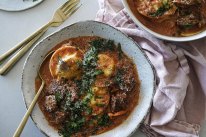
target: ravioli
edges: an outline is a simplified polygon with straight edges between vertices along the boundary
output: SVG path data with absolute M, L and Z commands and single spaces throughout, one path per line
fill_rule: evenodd
M 175 14 L 175 12 L 177 8 L 170 0 L 154 0 L 150 1 L 146 0 L 140 0 L 139 2 L 138 0 L 138 5 L 137 9 L 139 12 L 140 13 L 145 16 L 151 18 L 164 18 L 169 16 Z
M 205 0 L 127 0 L 130 9 L 139 22 L 147 28 L 154 32 L 158 33 L 162 35 L 174 37 L 186 37 L 195 35 L 201 32 L 206 30 L 206 4 Z
M 90 106 L 92 109 L 92 115 L 97 115 L 103 112 L 107 107 L 109 103 L 110 99 L 110 95 L 108 91 L 108 88 L 104 87 L 100 88 L 101 87 L 94 87 L 92 88 L 93 96 L 91 100 L 90 105 Z
M 50 60 L 49 68 L 52 76 L 55 78 L 72 78 L 76 77 L 81 74 L 81 70 L 79 64 L 79 62 L 81 62 L 83 58 L 83 54 L 82 51 L 75 47 L 71 46 L 64 46 L 55 51 Z
M 97 60 L 98 68 L 99 69 L 101 69 L 106 77 L 108 77 L 112 76 L 113 73 L 114 75 L 115 65 L 114 60 L 113 58 L 108 56 L 109 55 L 103 54 L 99 54 L 98 57 L 98 62 Z
M 137 71 L 131 59 L 125 55 L 121 48 L 120 44 L 117 46 L 114 41 L 94 36 L 82 36 L 84 37 L 71 38 L 59 44 L 51 50 L 55 51 L 49 60 L 45 60 L 45 65 L 41 70 L 41 74 L 46 73 L 44 74 L 45 80 L 45 87 L 38 102 L 43 113 L 51 126 L 55 127 L 61 136 L 66 137 L 71 137 L 75 136 L 82 137 L 88 137 L 92 135 L 97 135 L 112 129 L 120 124 L 126 119 L 138 102 L 139 88 L 139 83 Z M 36 89 L 40 88 L 39 81 L 36 85 Z

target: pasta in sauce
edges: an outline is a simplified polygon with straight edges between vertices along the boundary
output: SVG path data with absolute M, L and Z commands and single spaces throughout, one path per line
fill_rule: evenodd
M 49 124 L 59 131 L 60 134 L 66 137 L 74 136 L 83 137 L 102 133 L 112 129 L 122 123 L 129 115 L 138 102 L 139 94 L 139 87 L 140 83 L 138 77 L 137 71 L 131 59 L 130 59 L 122 52 L 120 43 L 117 47 L 113 41 L 94 36 L 85 36 L 83 37 L 71 38 L 59 44 L 52 49 L 56 51 L 50 57 L 44 61 L 40 71 L 42 76 L 46 83 L 43 92 L 40 96 L 38 103 Z M 40 87 L 41 81 L 37 76 L 35 84 L 36 84 L 36 91 Z
M 179 37 L 190 36 L 201 32 L 205 30 L 206 28 L 206 1 L 204 0 L 127 0 L 130 7 L 132 11 L 138 20 L 145 26 L 153 31 L 163 35 Z

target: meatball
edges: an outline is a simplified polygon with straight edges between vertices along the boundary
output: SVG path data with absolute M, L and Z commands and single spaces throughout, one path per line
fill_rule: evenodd
M 127 98 L 127 94 L 124 92 L 120 91 L 120 92 L 115 93 L 117 94 L 112 95 L 111 100 L 110 104 L 111 102 L 111 112 L 114 113 L 119 111 L 126 110 L 128 102 Z
M 118 70 L 117 71 L 115 79 L 116 83 L 118 84 L 120 89 L 127 92 L 131 91 L 134 88 L 135 84 L 135 72 L 133 70 L 134 65 L 131 63 L 127 63 L 131 61 L 127 59 L 122 59 L 117 65 Z
M 71 93 L 71 100 L 72 102 L 77 100 L 79 98 L 78 93 L 78 88 L 76 83 L 72 81 L 68 81 L 68 85 L 65 85 L 65 88 L 68 90 L 66 91 Z
M 64 97 L 66 93 L 70 93 L 71 95 L 71 101 L 76 101 L 74 100 L 78 99 L 78 88 L 75 82 L 74 82 L 70 80 L 61 79 L 59 80 L 53 80 L 50 85 L 47 91 L 47 93 L 51 95 L 51 94 L 54 95 L 58 93 L 58 99 L 62 100 Z
M 48 95 L 50 96 L 46 96 L 45 99 L 45 103 L 44 104 L 46 111 L 51 112 L 55 110 L 56 110 L 57 106 L 57 104 L 56 99 L 54 95 Z
M 201 3 L 201 0 L 173 0 L 174 4 L 175 4 L 180 7 L 187 7 L 192 5 L 196 5 Z
M 177 25 L 181 26 L 185 26 L 189 25 L 193 26 L 199 23 L 200 21 L 200 19 L 196 16 L 194 14 L 190 14 L 185 16 L 184 16 L 177 19 Z
M 66 80 L 64 79 L 57 80 L 56 79 L 52 80 L 52 81 L 48 88 L 47 93 L 50 94 L 54 94 L 58 91 L 61 91 L 62 94 L 66 92 L 65 88 L 63 88 L 66 82 Z

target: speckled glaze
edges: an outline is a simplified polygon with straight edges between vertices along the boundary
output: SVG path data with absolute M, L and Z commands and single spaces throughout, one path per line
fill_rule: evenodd
M 136 106 L 134 110 L 130 115 L 127 120 L 126 120 L 120 125 L 112 130 L 99 135 L 93 137 L 127 137 L 131 135 L 138 128 L 140 123 L 144 118 L 149 110 L 151 105 L 155 86 L 155 75 L 153 69 L 150 62 L 147 57 L 138 45 L 134 41 L 124 34 L 118 30 L 106 24 L 94 21 L 83 21 L 85 22 L 80 22 L 73 24 L 58 31 L 43 40 L 36 45 L 30 53 L 24 65 L 22 77 L 22 90 L 25 103 L 27 108 L 30 104 L 35 94 L 35 79 L 39 66 L 43 60 L 46 53 L 57 44 L 65 40 L 73 37 L 84 36 L 93 36 L 93 35 L 102 37 L 102 38 L 114 40 L 117 43 L 121 43 L 123 51 L 131 58 L 132 58 L 137 68 L 139 76 L 141 82 L 140 91 L 140 97 L 138 105 Z M 37 126 L 45 135 L 55 137 L 59 136 L 57 131 L 52 128 L 48 123 L 45 118 L 38 105 L 36 105 L 31 115 L 34 122 Z
M 1 10 L 10 11 L 20 11 L 28 9 L 33 7 L 41 3 L 43 0 L 34 0 L 36 1 L 30 0 L 0 0 L 0 8 Z
M 127 12 L 132 19 L 139 27 L 143 28 L 143 29 L 151 34 L 156 37 L 161 39 L 170 41 L 179 42 L 191 41 L 196 40 L 201 38 L 206 37 L 206 30 L 202 31 L 202 32 L 191 36 L 183 37 L 175 37 L 162 35 L 151 30 L 141 23 L 135 16 L 131 10 L 128 4 L 127 0 L 122 0 L 122 2 Z

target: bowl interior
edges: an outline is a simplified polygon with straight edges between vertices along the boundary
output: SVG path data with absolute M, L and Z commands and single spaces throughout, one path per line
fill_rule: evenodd
M 174 37 L 162 35 L 151 30 L 144 25 L 139 21 L 131 10 L 127 0 L 122 0 L 122 2 L 127 12 L 132 19 L 137 25 L 151 34 L 156 37 L 161 39 L 171 41 L 178 42 L 182 42 L 196 40 L 202 38 L 206 36 L 206 30 L 203 31 L 197 34 L 191 36 L 185 37 Z
M 141 49 L 136 43 L 121 32 L 114 28 L 108 25 L 101 23 L 93 21 L 87 21 L 83 22 L 79 22 L 64 28 L 46 38 L 36 45 L 31 52 L 25 63 L 22 76 L 22 89 L 24 98 L 27 108 L 30 104 L 35 94 L 35 77 L 37 76 L 37 72 L 38 68 L 42 61 L 46 53 L 57 44 L 69 38 L 81 36 L 93 36 L 91 35 L 99 36 L 103 38 L 114 40 L 117 43 L 121 43 L 122 49 L 125 53 L 127 55 L 132 58 L 137 67 L 139 78 L 141 82 L 140 91 L 140 96 L 139 103 L 134 110 L 130 115 L 127 120 L 126 120 L 119 126 L 107 132 L 96 136 L 107 137 L 125 137 L 131 135 L 138 127 L 140 123 L 143 119 L 147 113 L 151 105 L 154 89 L 154 84 L 155 78 L 153 69 L 149 61 Z M 45 119 L 45 118 L 38 105 L 36 105 L 31 116 L 33 120 L 39 129 L 49 136 L 59 136 L 57 131 L 52 128 Z

